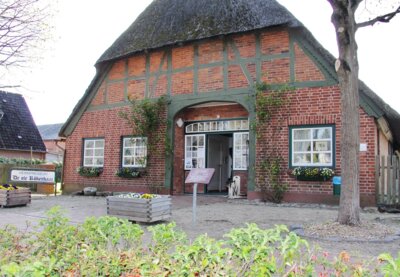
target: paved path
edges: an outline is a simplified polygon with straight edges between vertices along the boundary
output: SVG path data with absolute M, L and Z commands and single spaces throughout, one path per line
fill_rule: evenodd
M 197 225 L 192 225 L 192 196 L 174 196 L 172 200 L 172 220 L 192 238 L 204 233 L 216 238 L 220 238 L 232 228 L 245 226 L 245 223 L 256 223 L 262 228 L 270 228 L 277 224 L 304 224 L 334 220 L 337 216 L 337 209 L 333 208 L 301 207 L 277 207 L 262 204 L 251 205 L 246 201 L 229 201 L 224 197 L 202 196 L 198 197 Z M 10 224 L 14 225 L 21 229 L 26 228 L 26 221 L 31 222 L 30 229 L 45 217 L 45 212 L 53 206 L 59 205 L 65 210 L 72 223 L 81 223 L 89 216 L 101 216 L 106 215 L 106 200 L 102 197 L 64 196 L 34 197 L 31 204 L 26 207 L 20 207 L 0 209 L 0 227 Z M 337 254 L 345 250 L 357 257 L 366 258 L 372 258 L 383 252 L 388 252 L 396 256 L 400 248 L 400 241 L 389 243 L 372 243 L 326 242 L 317 240 L 312 242 L 319 245 L 330 253 Z M 383 218 L 392 223 L 396 228 L 400 229 L 400 215 L 382 214 L 375 212 L 363 212 L 361 215 L 363 220 L 374 220 L 378 218 Z

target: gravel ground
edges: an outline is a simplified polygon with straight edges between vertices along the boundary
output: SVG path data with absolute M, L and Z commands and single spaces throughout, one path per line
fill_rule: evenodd
M 199 196 L 198 200 L 196 225 L 192 221 L 192 196 L 173 196 L 172 220 L 176 222 L 178 227 L 184 230 L 190 239 L 205 233 L 214 238 L 220 238 L 232 228 L 245 226 L 246 223 L 255 223 L 262 228 L 271 228 L 278 224 L 291 225 L 315 225 L 334 221 L 337 216 L 337 207 L 320 207 L 316 205 L 287 205 L 279 206 L 242 200 L 229 201 L 224 197 Z M 0 209 L 0 227 L 11 224 L 21 228 L 26 228 L 26 221 L 31 222 L 29 229 L 38 223 L 40 219 L 45 218 L 45 212 L 52 206 L 59 205 L 65 209 L 68 216 L 73 224 L 83 222 L 87 216 L 99 216 L 106 215 L 106 202 L 104 197 L 73 197 L 69 196 L 41 197 L 35 196 L 28 207 L 21 207 Z M 393 242 L 372 242 L 364 241 L 360 242 L 332 241 L 327 241 L 323 239 L 308 239 L 314 247 L 318 245 L 332 255 L 336 255 L 342 251 L 346 251 L 356 258 L 373 258 L 386 251 L 396 256 L 400 249 L 400 239 Z M 382 214 L 372 210 L 368 212 L 362 212 L 361 219 L 368 224 L 377 223 L 385 224 L 386 228 L 400 231 L 400 215 L 392 214 Z

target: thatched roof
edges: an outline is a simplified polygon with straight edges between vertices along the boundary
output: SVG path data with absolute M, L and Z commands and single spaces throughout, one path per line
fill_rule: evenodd
M 243 32 L 263 28 L 282 25 L 286 25 L 292 27 L 301 26 L 301 24 L 289 11 L 274 0 L 154 0 L 132 24 L 105 52 L 96 63 L 98 63 L 123 57 L 140 51 L 157 48 L 178 43 L 207 38 L 215 36 Z

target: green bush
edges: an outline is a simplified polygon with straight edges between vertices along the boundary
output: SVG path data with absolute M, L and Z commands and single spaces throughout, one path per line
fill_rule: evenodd
M 190 243 L 182 231 L 177 230 L 175 223 L 154 225 L 147 228 L 151 239 L 142 239 L 144 231 L 141 227 L 126 220 L 110 217 L 89 218 L 82 224 L 70 224 L 60 208 L 56 207 L 49 211 L 46 219 L 42 220 L 36 232 L 19 231 L 14 227 L 8 226 L 0 231 L 0 276 L 373 276 L 377 275 L 392 276 L 400 276 L 400 258 L 394 258 L 388 254 L 383 254 L 373 261 L 352 263 L 348 254 L 344 252 L 332 259 L 325 253 L 310 249 L 308 242 L 287 230 L 286 226 L 277 226 L 272 229 L 263 230 L 254 224 L 249 224 L 245 227 L 233 229 L 219 241 L 202 234 Z
M 33 165 L 42 164 L 46 162 L 44 160 L 36 159 L 32 159 L 14 158 L 0 157 L 0 164 L 19 165 L 19 166 L 24 165 Z

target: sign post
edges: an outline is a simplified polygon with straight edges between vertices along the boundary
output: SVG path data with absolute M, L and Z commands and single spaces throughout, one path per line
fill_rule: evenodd
M 196 216 L 197 210 L 196 212 L 197 202 L 197 189 L 198 185 L 199 184 L 195 183 L 193 185 L 193 195 L 192 212 L 192 221 L 194 225 L 196 222 Z
M 198 183 L 199 184 L 209 184 L 213 175 L 216 169 L 212 168 L 193 168 L 189 173 L 185 181 L 185 183 L 193 183 L 193 214 L 192 218 L 193 224 L 196 224 L 197 194 Z

